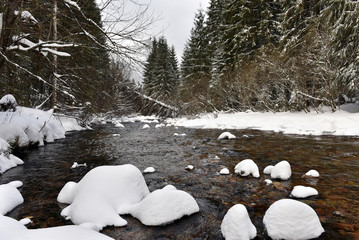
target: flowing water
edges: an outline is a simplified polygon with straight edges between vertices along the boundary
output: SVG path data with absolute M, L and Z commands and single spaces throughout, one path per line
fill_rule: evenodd
M 234 140 L 216 140 L 222 130 L 200 130 L 169 127 L 156 129 L 152 124 L 150 129 L 142 130 L 143 123 L 126 123 L 124 129 L 115 127 L 110 124 L 95 127 L 95 131 L 87 131 L 71 133 L 66 138 L 21 154 L 25 164 L 10 170 L 0 176 L 0 184 L 19 179 L 25 184 L 20 190 L 26 201 L 7 215 L 19 220 L 29 216 L 33 222 L 28 228 L 37 228 L 58 226 L 72 224 L 60 217 L 60 212 L 66 205 L 60 204 L 56 201 L 57 195 L 67 181 L 78 181 L 92 168 L 103 165 L 117 165 L 130 163 L 142 170 L 152 165 L 157 172 L 143 175 L 151 192 L 172 183 L 177 189 L 186 191 L 194 197 L 200 206 L 200 212 L 177 221 L 167 226 L 157 227 L 146 227 L 131 216 L 123 216 L 129 222 L 125 228 L 107 227 L 101 232 L 116 239 L 223 239 L 220 230 L 221 221 L 229 208 L 235 204 L 240 203 L 245 205 L 258 232 L 257 239 L 270 239 L 266 234 L 262 223 L 263 215 L 270 205 L 277 200 L 289 197 L 291 189 L 296 185 L 312 186 L 318 190 L 319 195 L 302 200 L 313 208 L 318 214 L 325 231 L 319 239 L 359 239 L 359 138 L 341 137 L 316 137 L 290 136 L 270 132 L 231 130 L 238 138 Z M 289 181 L 274 181 L 272 185 L 267 186 L 264 181 L 267 176 L 261 175 L 261 179 L 235 176 L 232 169 L 240 161 L 249 157 L 257 163 L 261 171 L 268 165 L 273 165 L 282 160 L 290 161 L 293 173 Z M 318 179 L 300 178 L 310 169 L 316 169 L 322 176 Z M 224 167 L 228 167 L 232 173 L 228 177 L 217 174 Z M 70 169 L 74 162 L 87 163 L 88 167 Z M 185 167 L 190 164 L 196 167 L 193 171 L 186 171 Z M 185 133 L 187 136 L 174 136 L 174 133 Z

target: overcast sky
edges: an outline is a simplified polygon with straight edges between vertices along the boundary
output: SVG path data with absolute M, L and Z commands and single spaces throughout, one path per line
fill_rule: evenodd
M 151 31 L 154 34 L 163 32 L 163 34 L 159 34 L 165 36 L 170 46 L 174 45 L 177 53 L 178 59 L 180 62 L 182 56 L 183 48 L 190 35 L 190 31 L 192 27 L 195 14 L 199 8 L 206 10 L 209 4 L 209 0 L 152 0 L 150 4 L 150 11 L 153 11 L 154 15 L 160 18 L 154 25 Z

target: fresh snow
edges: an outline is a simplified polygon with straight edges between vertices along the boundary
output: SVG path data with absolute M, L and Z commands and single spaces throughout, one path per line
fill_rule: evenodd
M 225 139 L 234 139 L 237 137 L 229 132 L 223 132 L 218 138 L 218 140 Z
M 191 195 L 186 192 L 167 186 L 164 189 L 156 190 L 151 193 L 142 201 L 127 208 L 123 208 L 121 214 L 130 214 L 134 217 L 140 220 L 144 225 L 151 226 L 157 226 L 166 225 L 171 223 L 183 217 L 199 212 L 199 207 L 195 199 Z
M 249 217 L 247 210 L 245 206 L 241 204 L 237 204 L 230 208 L 224 217 L 221 226 L 221 230 L 223 237 L 227 240 L 247 240 L 255 238 L 257 234 L 257 231 L 255 227 L 252 223 Z
M 149 194 L 148 188 L 142 174 L 139 169 L 132 165 L 128 164 L 119 166 L 102 166 L 93 169 L 82 178 L 75 188 L 73 185 L 70 190 L 64 190 L 66 194 L 71 196 L 74 192 L 73 200 L 69 206 L 62 210 L 61 215 L 70 220 L 77 225 L 85 224 L 100 231 L 104 226 L 123 226 L 128 223 L 118 215 L 119 209 L 139 202 Z
M 147 167 L 144 171 L 144 173 L 154 173 L 156 171 L 154 167 Z
M 294 187 L 291 193 L 291 196 L 297 198 L 306 198 L 312 196 L 318 195 L 318 191 L 315 188 L 309 187 L 299 185 Z
M 228 168 L 224 168 L 220 170 L 220 174 L 223 175 L 229 175 L 230 173 L 229 169 Z
M 272 171 L 272 168 L 273 170 L 274 166 L 270 165 L 266 167 L 265 167 L 263 171 L 264 174 L 270 175 Z
M 173 119 L 168 119 L 167 123 L 175 126 L 179 126 L 191 128 L 202 128 L 225 129 L 254 129 L 258 130 L 280 132 L 286 134 L 315 135 L 332 135 L 355 136 L 359 136 L 359 112 L 352 113 L 347 110 L 352 109 L 351 105 L 359 106 L 356 104 L 349 104 L 341 106 L 341 109 L 333 113 L 329 108 L 324 108 L 322 113 L 317 113 L 315 110 L 308 113 L 302 112 L 281 112 L 277 113 L 267 112 L 254 112 L 250 111 L 246 112 L 230 113 L 218 113 L 218 117 L 216 119 L 211 112 L 194 119 L 181 118 Z
M 7 184 L 1 184 L 0 187 L 0 218 L 2 214 L 3 215 L 4 215 L 9 212 L 17 206 L 23 203 L 25 201 L 24 200 L 21 194 L 17 188 L 22 186 L 22 183 L 18 181 L 14 182 L 11 182 Z M 2 228 L 1 224 L 0 225 Z
M 316 177 L 314 178 L 320 177 L 319 172 L 315 170 L 311 169 L 313 170 L 309 170 L 305 175 L 305 176 L 310 177 Z
M 286 161 L 285 160 L 278 163 L 272 168 L 271 173 L 271 178 L 273 179 L 288 180 L 291 176 L 292 173 L 290 163 Z
M 256 178 L 259 178 L 260 176 L 258 167 L 253 160 L 249 159 L 244 159 L 246 160 L 243 160 L 235 166 L 234 171 L 235 169 L 235 173 L 241 176 L 247 176 L 251 175 Z
M 310 239 L 319 237 L 324 231 L 319 219 L 315 211 L 308 205 L 299 201 L 290 199 L 282 199 L 272 204 L 266 212 L 263 219 L 264 224 L 267 230 L 269 236 L 273 239 L 286 239 L 295 240 Z
M 77 226 L 68 226 L 56 227 L 40 229 L 29 230 L 20 222 L 12 218 L 0 215 L 0 232 L 1 240 L 50 240 L 76 240 L 80 239 L 93 240 L 109 240 L 113 239 L 97 232 L 92 230 Z

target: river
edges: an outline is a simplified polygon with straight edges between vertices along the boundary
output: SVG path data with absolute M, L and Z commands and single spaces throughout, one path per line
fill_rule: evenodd
M 33 222 L 27 228 L 40 228 L 72 224 L 60 216 L 61 210 L 66 206 L 56 201 L 57 195 L 67 181 L 78 181 L 92 168 L 103 165 L 117 165 L 130 163 L 138 167 L 141 171 L 150 166 L 155 168 L 157 172 L 143 175 L 151 192 L 171 183 L 178 189 L 186 191 L 196 199 L 200 207 L 200 212 L 163 227 L 146 227 L 130 216 L 123 216 L 129 222 L 126 227 L 119 228 L 107 227 L 101 232 L 116 239 L 223 239 L 220 230 L 221 221 L 229 208 L 238 202 L 245 205 L 258 232 L 257 239 L 269 239 L 266 235 L 262 221 L 264 213 L 274 201 L 288 197 L 292 188 L 297 185 L 312 186 L 318 190 L 319 195 L 302 200 L 313 208 L 318 214 L 325 231 L 319 239 L 359 239 L 359 228 L 358 224 L 359 208 L 359 138 L 323 136 L 319 137 L 290 135 L 285 135 L 278 133 L 249 130 L 230 130 L 238 138 L 234 140 L 217 140 L 222 130 L 204 130 L 167 127 L 156 129 L 152 123 L 150 129 L 142 130 L 143 123 L 125 123 L 125 128 L 117 128 L 110 124 L 96 126 L 93 131 L 71 132 L 66 138 L 44 146 L 20 153 L 25 164 L 5 172 L 0 178 L 0 184 L 15 180 L 23 181 L 24 185 L 20 190 L 25 200 L 24 204 L 17 207 L 7 215 L 19 220 L 29 216 Z M 282 160 L 287 160 L 291 165 L 293 173 L 289 181 L 279 181 L 267 186 L 264 181 L 265 177 L 262 172 L 267 165 L 273 165 Z M 233 168 L 240 161 L 249 157 L 256 162 L 261 171 L 261 179 L 239 177 L 233 174 Z M 316 169 L 322 176 L 318 179 L 306 179 L 300 177 L 311 169 Z M 232 173 L 227 176 L 217 174 L 224 167 L 228 167 Z M 74 162 L 87 163 L 88 167 L 70 168 Z M 184 168 L 190 164 L 196 168 L 192 171 L 188 171 Z M 187 136 L 174 136 L 174 133 L 185 133 Z

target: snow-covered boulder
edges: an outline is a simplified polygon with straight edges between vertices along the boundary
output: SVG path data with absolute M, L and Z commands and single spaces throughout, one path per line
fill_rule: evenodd
M 69 181 L 71 182 L 66 183 L 64 187 L 63 187 L 58 195 L 57 200 L 58 202 L 67 204 L 71 204 L 73 201 L 77 187 L 77 183 L 75 182 Z
M 20 222 L 12 218 L 0 215 L 0 232 L 1 240 L 50 240 L 48 239 L 55 240 L 76 240 L 80 239 L 93 240 L 109 240 L 113 239 L 97 232 L 82 227 L 76 226 L 67 226 L 48 228 L 29 230 Z
M 154 167 L 147 167 L 144 171 L 144 173 L 154 173 L 156 171 Z
M 82 178 L 77 185 L 73 200 L 70 205 L 61 212 L 61 215 L 71 220 L 74 224 L 78 225 L 85 224 L 99 230 L 106 226 L 123 226 L 128 223 L 118 215 L 119 209 L 139 202 L 149 194 L 148 188 L 142 174 L 139 169 L 132 165 L 127 164 L 118 166 L 102 166 L 93 169 Z M 68 190 L 68 194 L 71 195 L 72 190 Z
M 274 167 L 275 166 L 270 165 L 266 167 L 265 167 L 263 171 L 264 174 L 270 175 L 272 170 Z
M 251 174 L 253 177 L 258 178 L 260 177 L 259 171 L 258 167 L 253 160 L 249 159 L 244 159 L 246 160 L 243 160 L 236 165 L 234 169 L 236 174 L 240 175 L 241 176 L 247 176 Z
M 234 139 L 237 137 L 229 132 L 223 132 L 218 138 L 218 140 L 225 139 Z
M 299 185 L 294 187 L 291 193 L 291 197 L 292 196 L 296 198 L 306 198 L 312 196 L 318 195 L 318 191 L 315 188 L 309 187 Z
M 284 160 L 276 164 L 272 169 L 271 174 L 271 178 L 276 179 L 284 180 L 288 180 L 291 176 L 292 173 L 290 164 L 289 163 L 289 162 Z
M 16 182 L 11 182 L 7 184 L 1 184 L 0 187 L 0 216 L 5 214 L 9 212 L 16 207 L 24 202 L 24 200 L 21 194 L 17 188 L 22 186 L 22 182 L 18 181 L 14 181 Z M 1 224 L 0 225 L 2 228 Z
M 313 170 L 309 170 L 303 177 L 311 177 L 316 178 L 320 177 L 320 175 L 318 171 L 311 169 Z
M 142 128 L 143 129 L 149 129 L 151 127 L 147 124 L 144 124 Z
M 249 217 L 247 210 L 245 206 L 241 204 L 237 204 L 230 208 L 224 217 L 221 226 L 221 230 L 223 237 L 227 240 L 247 240 L 252 239 L 256 237 L 257 231 L 255 227 L 252 223 Z
M 164 189 L 156 190 L 151 193 L 142 201 L 127 208 L 122 208 L 121 214 L 130 214 L 134 217 L 140 220 L 144 225 L 151 226 L 155 226 L 166 225 L 171 223 L 183 217 L 184 216 L 188 216 L 197 212 L 199 212 L 199 207 L 195 199 L 191 195 L 184 191 L 178 190 L 171 187 L 165 187 Z
M 4 96 L 0 99 L 0 111 L 16 111 L 17 102 L 14 96 L 10 94 L 8 94 Z
M 115 126 L 115 127 L 120 128 L 125 128 L 125 126 L 120 122 L 116 120 L 112 122 Z
M 263 221 L 267 230 L 269 236 L 273 239 L 290 239 L 295 240 L 310 239 L 319 237 L 324 231 L 319 219 L 315 211 L 308 205 L 299 201 L 290 199 L 282 199 L 272 204 L 266 212 L 264 216 Z
M 230 173 L 229 169 L 228 168 L 225 168 L 221 169 L 219 173 L 222 175 L 229 175 Z

